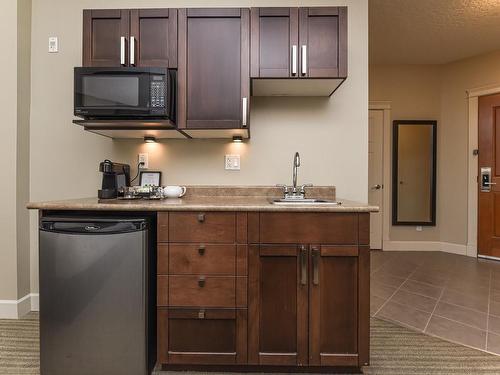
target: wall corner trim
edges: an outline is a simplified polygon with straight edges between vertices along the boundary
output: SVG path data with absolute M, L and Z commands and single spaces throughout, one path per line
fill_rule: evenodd
M 0 319 L 17 319 L 21 318 L 25 315 L 31 311 L 38 311 L 39 307 L 39 295 L 36 293 L 31 293 L 26 295 L 18 300 L 0 300 Z

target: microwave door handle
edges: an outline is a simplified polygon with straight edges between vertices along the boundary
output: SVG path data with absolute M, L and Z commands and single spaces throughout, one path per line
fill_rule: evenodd
M 130 51 L 129 49 L 130 57 L 130 64 L 131 66 L 135 66 L 135 39 L 132 35 L 130 38 Z
M 126 45 L 125 47 L 126 39 L 123 35 L 121 38 L 120 36 L 120 63 L 123 67 L 126 64 L 125 59 L 125 51 Z

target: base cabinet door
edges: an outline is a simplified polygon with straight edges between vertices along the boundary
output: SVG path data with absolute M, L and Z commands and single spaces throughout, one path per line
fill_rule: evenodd
M 309 359 L 309 365 L 332 366 L 358 366 L 358 246 L 330 246 L 310 245 L 310 253 L 311 270 L 310 274 L 309 331 L 310 348 Z
M 288 245 L 251 245 L 249 251 L 249 363 L 263 365 L 306 365 L 308 360 L 308 341 L 307 336 L 308 326 L 307 315 L 308 297 L 307 274 L 307 250 L 306 246 Z
M 246 335 L 247 315 L 246 309 L 171 309 L 159 309 L 158 314 L 158 361 L 163 364 L 231 364 L 246 363 L 247 339 Z

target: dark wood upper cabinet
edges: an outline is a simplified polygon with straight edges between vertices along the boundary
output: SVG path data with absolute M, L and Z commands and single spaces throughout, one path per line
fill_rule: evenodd
M 330 78 L 347 77 L 347 7 L 323 7 L 319 8 L 299 8 L 299 33 L 300 55 L 300 75 L 304 77 L 319 78 Z
M 178 56 L 179 60 L 178 77 L 178 127 L 188 129 L 231 129 L 248 127 L 250 90 L 249 59 L 249 10 L 236 8 L 194 9 L 179 9 L 179 31 Z
M 121 10 L 104 9 L 100 10 L 83 10 L 83 66 L 96 67 L 113 67 L 125 65 L 126 61 L 125 51 L 126 45 L 129 35 L 129 22 L 130 14 L 128 10 Z
M 177 9 L 141 9 L 139 10 L 131 10 L 130 15 L 130 46 L 135 44 L 134 52 L 131 47 L 129 50 L 130 55 L 135 52 L 134 58 L 136 61 L 135 66 L 177 68 Z
M 83 66 L 99 67 L 140 66 L 177 68 L 177 9 L 142 9 L 140 10 L 84 10 L 83 17 Z
M 288 78 L 298 77 L 298 8 L 251 8 L 251 78 L 265 77 Z
M 252 45 L 251 78 L 293 78 L 297 77 L 306 78 L 345 78 L 347 74 L 347 7 L 320 7 L 316 8 L 251 8 L 251 41 Z

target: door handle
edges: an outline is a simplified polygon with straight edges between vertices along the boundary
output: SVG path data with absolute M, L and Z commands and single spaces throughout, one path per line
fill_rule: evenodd
M 123 35 L 121 38 L 120 36 L 120 63 L 123 67 L 126 63 L 125 58 L 126 40 L 126 39 Z
M 312 256 L 313 276 L 313 285 L 319 285 L 319 262 L 320 252 L 319 248 L 315 247 L 312 247 L 311 252 Z
M 491 167 L 481 167 L 480 170 L 480 176 L 481 174 L 480 181 L 480 188 L 481 192 L 489 192 L 491 191 L 491 187 L 492 185 L 496 185 L 496 183 L 492 182 L 491 183 L 492 176 L 491 171 Z
M 243 97 L 242 100 L 242 127 L 246 127 L 247 125 L 247 109 L 248 101 L 247 97 Z
M 307 283 L 307 250 L 305 246 L 301 244 L 299 252 L 300 260 L 300 281 L 301 285 L 306 285 Z
M 304 77 L 307 73 L 307 47 L 306 45 L 302 45 L 301 50 L 301 73 Z
M 132 35 L 130 38 L 130 48 L 129 52 L 130 56 L 130 64 L 131 66 L 135 66 L 135 39 Z
M 292 75 L 296 75 L 297 73 L 297 45 L 292 45 L 292 66 L 291 73 Z
M 199 255 L 202 256 L 205 254 L 206 247 L 204 246 L 206 245 L 200 244 L 198 248 Z
M 198 282 L 198 286 L 201 288 L 203 288 L 205 285 L 205 276 L 204 278 L 203 276 L 199 278 Z
M 378 184 L 375 185 L 370 188 L 373 190 L 380 190 L 382 187 L 382 185 Z

